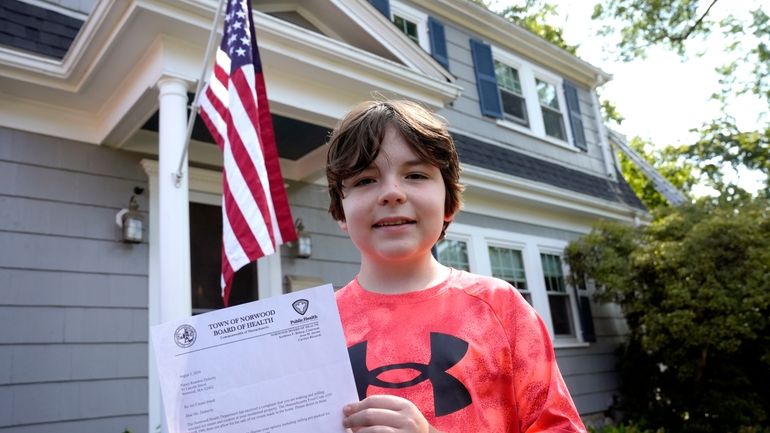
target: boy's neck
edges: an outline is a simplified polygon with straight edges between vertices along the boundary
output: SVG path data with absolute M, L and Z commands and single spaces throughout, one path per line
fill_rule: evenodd
M 447 278 L 450 272 L 449 268 L 439 263 L 430 254 L 422 258 L 406 262 L 388 263 L 374 262 L 362 257 L 362 265 L 357 279 L 362 288 L 368 291 L 387 294 L 397 294 L 418 291 L 437 285 Z

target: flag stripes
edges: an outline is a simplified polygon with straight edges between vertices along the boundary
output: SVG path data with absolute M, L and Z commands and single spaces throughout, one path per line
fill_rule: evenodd
M 247 0 L 229 0 L 225 20 L 225 30 L 209 83 L 200 97 L 200 115 L 223 152 L 223 206 L 222 293 L 224 304 L 228 305 L 233 276 L 242 266 L 263 256 L 273 254 L 279 245 L 297 238 L 283 183 L 262 71 L 251 15 L 251 7 Z

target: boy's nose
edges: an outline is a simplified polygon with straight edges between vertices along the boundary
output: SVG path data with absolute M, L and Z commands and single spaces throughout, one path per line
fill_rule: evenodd
M 400 204 L 406 202 L 406 195 L 400 187 L 396 182 L 387 182 L 389 183 L 384 183 L 381 192 L 379 199 L 379 204 L 383 205 L 394 204 Z

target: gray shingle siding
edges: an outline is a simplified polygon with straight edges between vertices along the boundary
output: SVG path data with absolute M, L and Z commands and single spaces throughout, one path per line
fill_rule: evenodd
M 643 210 L 644 206 L 636 196 L 625 181 L 619 175 L 619 182 L 615 182 L 610 179 L 596 176 L 555 163 L 534 157 L 459 134 L 455 133 L 453 135 L 462 163 L 490 169 L 503 173 L 581 193 L 607 200 L 625 204 Z
M 333 284 L 335 288 L 339 288 L 351 281 L 358 271 L 360 264 L 360 255 L 346 234 L 341 229 L 328 212 L 329 198 L 326 188 L 315 184 L 299 182 L 289 182 L 287 193 L 291 207 L 293 217 L 302 219 L 307 233 L 312 236 L 313 252 L 311 259 L 295 258 L 285 246 L 281 248 L 282 256 L 282 271 L 284 275 L 318 277 L 324 282 Z
M 0 3 L 0 44 L 58 59 L 62 59 L 66 54 L 73 41 L 83 24 L 83 21 L 43 8 L 16 0 L 6 0 Z
M 135 432 L 147 431 L 148 367 L 148 244 L 129 245 L 119 242 L 115 214 L 127 204 L 134 186 L 146 186 L 146 177 L 138 163 L 139 156 L 82 143 L 8 129 L 0 128 L 0 340 L 0 430 L 18 432 L 69 431 L 89 432 L 104 431 L 119 432 L 128 427 Z M 141 210 L 148 210 L 146 195 L 139 198 Z

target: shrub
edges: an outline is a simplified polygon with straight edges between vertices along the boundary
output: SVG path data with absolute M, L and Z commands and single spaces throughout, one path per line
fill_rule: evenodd
M 618 357 L 622 386 L 622 411 L 632 420 L 646 420 L 646 424 L 674 432 L 761 432 L 770 427 L 770 321 L 770 206 L 766 200 L 756 200 L 717 205 L 704 202 L 684 207 L 663 209 L 648 227 L 635 228 L 610 222 L 596 226 L 592 232 L 569 245 L 565 254 L 574 280 L 589 277 L 598 283 L 597 300 L 618 302 L 622 308 L 630 329 L 627 342 L 619 348 Z

